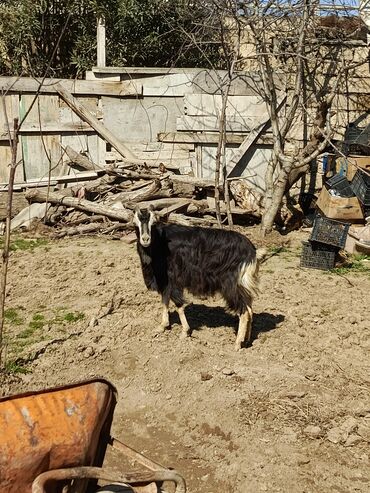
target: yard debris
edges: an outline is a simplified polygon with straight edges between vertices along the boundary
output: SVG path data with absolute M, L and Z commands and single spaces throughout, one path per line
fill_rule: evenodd
M 25 194 L 30 206 L 13 219 L 15 226 L 24 225 L 24 216 L 30 217 L 29 211 L 37 210 L 36 217 L 47 225 L 54 227 L 54 232 L 50 235 L 56 238 L 97 233 L 124 237 L 133 227 L 132 219 L 135 207 L 152 207 L 161 218 L 178 224 L 206 226 L 217 224 L 215 217 L 216 210 L 214 196 L 214 181 L 187 175 L 177 174 L 179 170 L 172 170 L 163 163 L 155 168 L 148 166 L 144 161 L 139 164 L 133 159 L 131 164 L 127 160 L 110 162 L 105 167 L 94 164 L 84 155 L 76 152 L 68 146 L 64 149 L 70 161 L 65 165 L 85 171 L 94 171 L 95 175 L 88 178 L 89 181 L 73 183 L 61 190 L 42 188 L 28 189 Z M 232 213 L 240 217 L 259 219 L 261 215 L 261 197 L 255 198 L 250 191 L 236 182 L 232 184 L 235 191 L 235 199 L 231 208 Z M 221 212 L 226 213 L 225 203 L 221 202 Z M 31 225 L 29 220 L 26 225 Z

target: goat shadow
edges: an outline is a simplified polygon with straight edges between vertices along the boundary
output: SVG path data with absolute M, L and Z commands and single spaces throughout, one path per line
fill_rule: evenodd
M 239 318 L 228 313 L 221 307 L 211 307 L 199 304 L 191 304 L 186 306 L 185 313 L 192 332 L 205 327 L 210 328 L 229 327 L 233 328 L 234 332 L 237 332 Z M 251 342 L 257 338 L 258 334 L 267 332 L 276 329 L 277 325 L 281 323 L 285 319 L 284 315 L 280 314 L 275 315 L 267 312 L 262 312 L 260 313 L 254 313 L 253 318 Z M 174 312 L 170 313 L 170 324 L 180 324 L 179 316 L 175 310 Z

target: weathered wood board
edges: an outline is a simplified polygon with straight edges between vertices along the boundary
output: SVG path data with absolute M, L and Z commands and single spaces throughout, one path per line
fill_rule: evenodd
M 134 80 L 121 81 L 117 82 L 109 81 L 104 82 L 85 80 L 59 79 L 45 79 L 42 86 L 40 88 L 40 81 L 33 78 L 24 77 L 0 77 L 0 92 L 4 93 L 35 93 L 39 90 L 40 94 L 55 94 L 58 92 L 56 87 L 58 83 L 62 83 L 65 88 L 71 93 L 75 95 L 104 95 L 126 97 L 132 96 L 136 97 L 142 95 L 142 85 L 138 82 Z
M 162 132 L 157 135 L 158 140 L 164 143 L 171 143 L 182 144 L 193 143 L 194 145 L 199 144 L 213 144 L 218 143 L 219 135 L 217 132 L 187 132 L 183 131 L 181 132 Z M 226 144 L 240 144 L 245 140 L 246 134 L 244 133 L 231 133 L 229 131 L 226 135 Z M 271 131 L 266 131 L 264 134 L 258 137 L 257 143 L 271 145 L 273 144 L 273 137 Z
M 265 190 L 265 175 L 268 162 L 271 156 L 272 150 L 272 146 L 259 146 L 253 145 L 246 153 L 235 168 L 231 166 L 227 166 L 227 171 L 231 176 L 242 177 L 255 188 L 262 192 Z M 201 156 L 200 169 L 202 174 L 201 177 L 207 179 L 214 180 L 215 174 L 215 168 L 217 145 L 208 146 L 199 146 L 201 149 Z M 230 163 L 233 157 L 238 151 L 238 146 L 228 146 L 226 149 L 226 162 Z
M 59 100 L 58 96 L 50 96 L 40 95 L 32 106 L 35 97 L 31 95 L 22 95 L 20 101 L 20 120 L 26 117 L 24 121 L 30 124 L 39 125 L 40 129 L 40 135 L 21 135 L 20 139 L 22 151 L 24 174 L 26 180 L 45 177 L 52 175 L 58 174 L 61 166 L 61 156 L 60 139 L 59 135 L 45 134 L 42 133 L 42 127 L 44 123 L 59 121 Z
M 131 99 L 119 100 L 115 98 L 106 97 L 102 97 L 102 104 L 104 115 L 104 125 L 121 140 L 126 142 L 141 141 L 145 141 L 149 142 L 157 140 L 157 133 L 165 131 L 176 131 L 176 118 L 182 114 L 183 110 L 183 103 L 182 98 L 172 98 L 148 97 L 141 100 L 135 100 Z
M 185 115 L 177 118 L 177 131 L 203 131 L 207 132 L 214 131 L 218 131 L 219 127 L 219 119 L 215 116 L 189 116 Z M 237 115 L 233 115 L 228 118 L 226 122 L 226 131 L 231 132 L 249 132 L 259 125 L 260 117 L 258 116 L 254 117 L 250 116 L 245 117 Z
M 200 94 L 184 95 L 184 111 L 185 115 L 194 116 L 220 116 L 222 105 L 222 95 Z M 236 115 L 244 117 L 258 117 L 258 115 L 263 115 L 266 111 L 266 106 L 260 96 L 230 96 L 227 101 L 226 114 L 226 118 L 233 117 Z

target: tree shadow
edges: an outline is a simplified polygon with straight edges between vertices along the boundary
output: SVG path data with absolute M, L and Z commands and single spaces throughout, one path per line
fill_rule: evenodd
M 238 326 L 238 322 L 239 318 L 228 313 L 226 311 L 223 307 L 211 307 L 199 304 L 191 304 L 186 307 L 185 312 L 191 331 L 199 330 L 203 327 L 213 328 L 226 327 L 231 327 L 236 334 Z M 285 318 L 281 313 L 276 315 L 262 311 L 261 313 L 254 313 L 253 318 L 252 333 L 251 342 L 257 338 L 258 334 L 268 332 L 275 329 Z M 180 324 L 179 316 L 175 310 L 174 312 L 170 313 L 170 324 Z

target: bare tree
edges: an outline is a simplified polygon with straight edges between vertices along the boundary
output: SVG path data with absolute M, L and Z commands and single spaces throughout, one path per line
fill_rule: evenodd
M 296 181 L 308 171 L 312 162 L 330 143 L 336 128 L 333 116 L 333 103 L 353 70 L 366 62 L 367 52 L 358 57 L 359 51 L 351 39 L 359 30 L 361 24 L 358 18 L 353 22 L 343 23 L 345 9 L 340 9 L 341 15 L 340 22 L 336 22 L 337 18 L 319 17 L 318 12 L 318 2 L 309 0 L 291 0 L 257 1 L 248 2 L 240 2 L 243 14 L 239 13 L 250 41 L 254 47 L 256 60 L 261 77 L 260 93 L 268 109 L 274 141 L 272 153 L 265 177 L 266 189 L 262 222 L 262 229 L 264 233 L 270 232 L 284 196 Z M 279 96 L 284 92 L 287 97 L 283 107 L 279 109 Z
M 204 7 L 210 11 L 202 26 L 196 25 L 192 32 L 183 33 L 187 43 L 197 45 L 200 52 L 208 42 L 218 45 L 220 54 L 220 67 L 210 64 L 209 68 L 227 68 L 227 78 L 220 77 L 219 84 L 223 102 L 219 122 L 220 137 L 216 161 L 216 189 L 221 177 L 221 168 L 226 172 L 226 163 L 222 168 L 221 163 L 224 156 L 225 129 L 227 124 L 226 111 L 231 86 L 238 77 L 242 76 L 241 70 L 255 72 L 261 81 L 252 89 L 258 92 L 267 107 L 274 142 L 265 177 L 265 191 L 262 229 L 265 234 L 271 231 L 284 197 L 298 180 L 307 173 L 317 156 L 330 146 L 333 135 L 337 132 L 339 123 L 335 118 L 338 95 L 344 92 L 345 85 L 355 69 L 367 62 L 368 50 L 359 48 L 358 35 L 363 33 L 363 25 L 345 0 L 341 6 L 336 2 L 336 11 L 319 12 L 319 2 L 315 0 L 203 0 Z

